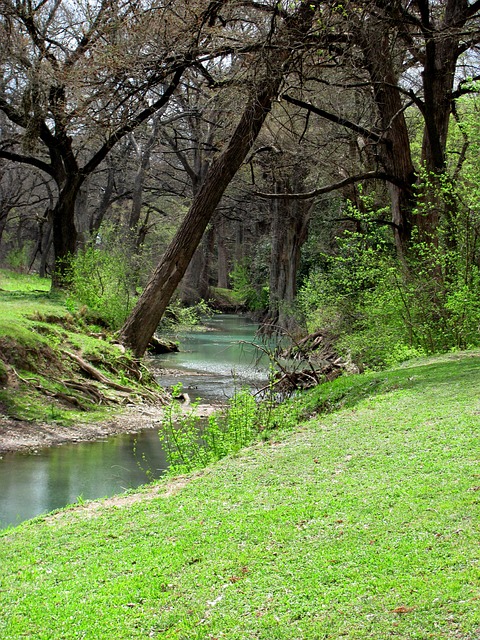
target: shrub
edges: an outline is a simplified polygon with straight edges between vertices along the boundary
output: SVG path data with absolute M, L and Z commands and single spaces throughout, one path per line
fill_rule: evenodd
M 258 403 L 247 389 L 236 392 L 230 400 L 224 413 L 215 413 L 207 419 L 200 418 L 196 411 L 199 403 L 193 403 L 185 413 L 180 405 L 174 402 L 166 408 L 159 437 L 166 452 L 170 470 L 174 473 L 181 473 L 205 466 L 230 454 L 235 453 L 255 440 L 261 428 L 265 430 L 265 407 Z M 182 389 L 180 384 L 174 390 L 173 395 L 178 395 Z
M 193 306 L 185 307 L 179 299 L 174 299 L 168 306 L 160 323 L 158 328 L 161 333 L 172 335 L 176 335 L 183 332 L 188 331 L 199 325 L 204 317 L 209 317 L 214 313 L 206 301 L 202 300 Z
M 311 272 L 299 291 L 298 304 L 305 317 L 310 331 L 322 328 L 334 337 L 339 354 L 350 357 L 360 367 L 377 368 L 394 365 L 408 358 L 426 354 L 476 346 L 480 343 L 480 273 L 472 255 L 468 255 L 469 242 L 462 241 L 462 219 L 460 215 L 456 223 L 458 243 L 453 249 L 440 230 L 438 245 L 413 238 L 406 263 L 397 259 L 381 231 L 372 227 L 363 233 L 346 232 L 339 238 L 337 252 L 333 255 L 320 257 L 324 270 Z
M 245 305 L 249 311 L 258 311 L 268 308 L 269 291 L 267 286 L 260 284 L 256 285 L 253 281 L 253 276 L 248 262 L 243 261 L 241 262 L 236 262 L 232 270 L 229 275 L 232 285 L 232 291 L 234 299 L 240 304 Z
M 127 317 L 134 303 L 135 282 L 132 272 L 131 264 L 125 257 L 115 250 L 111 251 L 93 246 L 89 246 L 77 254 L 70 265 L 70 279 L 72 296 L 77 301 L 87 306 L 90 312 L 112 329 L 116 329 L 120 327 Z

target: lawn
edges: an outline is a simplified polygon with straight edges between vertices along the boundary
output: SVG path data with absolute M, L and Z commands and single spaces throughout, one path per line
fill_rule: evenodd
M 37 519 L 5 532 L 0 538 L 0 638 L 95 638 L 236 639 L 293 640 L 337 638 L 477 640 L 480 636 L 480 467 L 479 463 L 480 375 L 478 354 L 458 354 L 412 364 L 390 372 L 346 378 L 317 389 L 288 412 L 289 416 L 317 410 L 315 418 L 299 420 L 294 430 L 280 430 L 276 436 L 190 476 L 146 487 L 137 501 L 130 495 L 111 503 L 80 506 Z M 318 413 L 329 405 L 329 414 Z

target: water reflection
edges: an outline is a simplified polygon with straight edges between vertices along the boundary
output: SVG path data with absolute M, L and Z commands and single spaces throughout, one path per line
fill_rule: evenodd
M 0 528 L 16 524 L 24 520 L 75 502 L 80 498 L 93 499 L 113 495 L 138 486 L 161 476 L 166 467 L 165 455 L 160 444 L 156 430 L 146 430 L 138 434 L 123 434 L 101 441 L 64 446 L 41 450 L 36 454 L 6 454 L 0 461 Z
M 160 476 L 167 465 L 156 431 L 152 429 L 135 435 L 123 434 L 92 443 L 75 444 L 37 451 L 37 455 L 7 454 L 0 461 L 0 529 L 75 502 L 81 497 L 87 500 L 113 495 L 138 486 Z M 180 375 L 172 376 L 160 375 L 160 383 L 168 387 L 181 381 L 192 399 L 199 398 L 208 402 L 222 401 L 233 395 L 235 388 L 247 384 L 261 384 L 266 377 L 267 363 L 258 361 L 258 352 L 252 344 L 255 340 L 256 324 L 237 316 L 221 316 L 210 318 L 207 331 L 193 332 L 182 336 L 182 353 L 156 357 L 158 366 L 179 369 Z

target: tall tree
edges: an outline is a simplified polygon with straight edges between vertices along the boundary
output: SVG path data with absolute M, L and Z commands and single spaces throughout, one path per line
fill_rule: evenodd
M 121 339 L 138 357 L 143 354 L 171 298 L 183 275 L 224 192 L 240 167 L 260 131 L 278 93 L 285 74 L 295 59 L 295 54 L 304 44 L 311 30 L 315 12 L 315 2 L 302 2 L 291 12 L 279 9 L 277 5 L 271 7 L 257 3 L 251 3 L 252 8 L 260 6 L 262 10 L 269 9 L 271 16 L 268 26 L 267 39 L 260 53 L 249 57 L 249 66 L 253 71 L 250 94 L 237 125 L 226 147 L 212 162 L 188 213 L 138 301 L 136 306 L 119 333 Z
M 408 250 L 413 226 L 417 226 L 421 239 L 436 242 L 438 238 L 438 227 L 441 217 L 450 218 L 451 201 L 442 207 L 437 198 L 446 168 L 446 149 L 448 129 L 455 98 L 469 90 L 468 75 L 477 77 L 478 69 L 463 76 L 458 66 L 459 58 L 480 42 L 480 3 L 463 0 L 418 0 L 413 2 L 376 0 L 342 3 L 332 41 L 332 62 L 343 71 L 327 81 L 332 87 L 368 90 L 375 108 L 369 122 L 359 122 L 341 112 L 343 105 L 338 105 L 338 111 L 323 108 L 315 99 L 306 100 L 302 98 L 309 86 L 308 82 L 301 84 L 302 89 L 283 95 L 286 100 L 357 134 L 363 146 L 373 147 L 376 166 L 367 171 L 361 168 L 337 183 L 321 187 L 301 197 L 313 197 L 366 179 L 386 181 L 390 192 L 391 222 L 399 255 L 404 256 Z M 407 108 L 416 108 L 421 116 L 424 131 L 420 158 L 416 158 L 413 149 L 416 140 L 409 129 L 405 114 Z M 415 187 L 423 170 L 429 177 L 430 188 L 421 215 L 415 213 Z
M 57 188 L 57 200 L 51 212 L 54 248 L 57 265 L 54 285 L 62 285 L 65 260 L 76 250 L 75 202 L 81 186 L 118 142 L 168 103 L 185 69 L 201 51 L 200 41 L 202 29 L 208 29 L 209 10 L 200 10 L 196 2 L 181 3 L 175 7 L 159 3 L 141 9 L 137 2 L 126 2 L 121 5 L 104 0 L 96 4 L 73 5 L 65 0 L 47 0 L 36 5 L 18 0 L 6 0 L 1 4 L 0 25 L 0 63 L 3 77 L 0 86 L 0 109 L 17 128 L 17 135 L 0 140 L 0 157 L 33 166 L 49 175 Z

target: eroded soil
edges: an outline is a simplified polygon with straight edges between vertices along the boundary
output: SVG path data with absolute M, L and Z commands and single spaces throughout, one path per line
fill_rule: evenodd
M 24 421 L 8 418 L 0 414 L 0 454 L 8 452 L 23 451 L 32 451 L 47 447 L 56 446 L 68 443 L 93 441 L 121 433 L 135 433 L 144 429 L 157 427 L 160 425 L 165 407 L 161 405 L 136 405 L 126 409 L 123 413 L 117 415 L 106 421 L 99 423 L 79 423 L 72 426 Z M 211 405 L 200 405 L 195 411 L 202 417 L 208 415 L 218 408 Z M 183 411 L 190 411 L 189 407 L 185 406 Z

